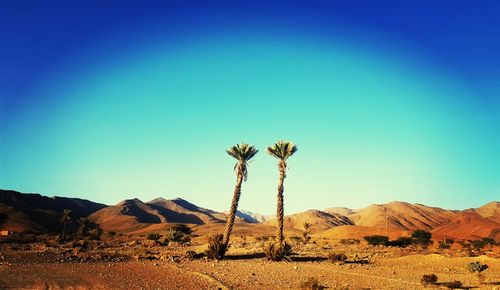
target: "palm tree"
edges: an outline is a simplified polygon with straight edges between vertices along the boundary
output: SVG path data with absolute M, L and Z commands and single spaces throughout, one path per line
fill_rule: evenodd
M 62 213 L 62 215 L 60 221 L 63 225 L 63 229 L 61 237 L 61 241 L 64 241 L 65 239 L 66 231 L 66 227 L 71 221 L 71 210 L 67 209 L 64 209 Z
M 82 238 L 86 236 L 88 229 L 88 225 L 89 221 L 88 218 L 84 217 L 82 217 L 78 219 L 79 226 L 79 230 L 78 233 L 81 237 Z
M 227 219 L 224 237 L 223 242 L 224 249 L 227 250 L 228 245 L 231 232 L 233 227 L 241 191 L 242 182 L 247 180 L 247 169 L 248 163 L 259 151 L 253 146 L 243 143 L 242 144 L 238 144 L 229 148 L 226 152 L 231 156 L 237 160 L 234 170 L 237 176 L 237 180 L 233 195 L 230 211 Z
M 278 186 L 277 205 L 277 240 L 279 247 L 284 246 L 283 222 L 284 218 L 284 202 L 283 198 L 284 186 L 284 180 L 286 177 L 287 159 L 294 154 L 297 150 L 297 146 L 290 142 L 286 141 L 279 141 L 267 148 L 267 153 L 279 160 L 278 164 L 279 174 L 280 174 Z

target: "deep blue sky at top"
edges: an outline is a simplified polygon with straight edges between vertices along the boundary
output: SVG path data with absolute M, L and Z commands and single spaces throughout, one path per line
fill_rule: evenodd
M 261 148 L 279 138 L 292 138 L 301 148 L 291 170 L 289 196 L 291 211 L 339 205 L 355 207 L 398 199 L 451 207 L 477 206 L 500 196 L 500 124 L 500 3 L 496 1 L 115 1 L 17 1 L 1 0 L 0 10 L 0 188 L 84 197 L 110 203 L 134 196 L 146 199 L 161 195 L 179 195 L 204 206 L 220 209 L 228 202 L 234 177 L 223 149 L 236 142 L 253 142 Z M 242 199 L 244 207 L 257 211 L 272 211 L 276 168 L 260 169 L 258 164 L 275 164 L 262 152 L 251 169 L 248 190 L 255 192 L 255 198 Z M 346 112 L 337 117 L 328 116 L 337 107 L 345 107 Z M 198 135 L 208 144 L 202 148 L 192 146 Z M 335 79 L 342 79 L 346 87 L 330 86 Z M 151 162 L 164 154 L 164 164 Z M 229 91 L 219 93 L 226 79 Z M 367 105 L 361 109 L 353 105 L 366 100 Z M 307 189 L 309 203 L 300 200 Z M 370 96 L 370 86 L 381 91 Z M 332 150 L 334 154 L 319 154 L 320 150 Z M 370 123 L 377 123 L 377 128 L 365 129 Z M 303 177 L 315 174 L 320 181 Z M 242 126 L 230 125 L 236 120 L 241 120 Z M 397 127 L 398 119 L 409 126 Z M 396 107 L 394 114 L 383 108 Z M 164 126 L 178 122 L 179 128 Z M 138 156 L 145 151 L 154 152 L 147 156 Z M 368 142 L 369 150 L 358 145 Z M 162 115 L 162 107 L 172 109 Z M 339 136 L 328 132 L 345 132 Z M 347 96 L 360 96 L 349 101 Z M 329 177 L 342 176 L 342 181 Z M 431 165 L 421 160 L 433 160 Z

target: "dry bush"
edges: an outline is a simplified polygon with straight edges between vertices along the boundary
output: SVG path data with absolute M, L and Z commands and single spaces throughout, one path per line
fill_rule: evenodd
M 221 260 L 223 259 L 227 249 L 226 245 L 224 245 L 223 240 L 223 235 L 221 234 L 216 234 L 208 237 L 208 248 L 205 253 L 207 257 L 212 259 Z
M 320 284 L 317 278 L 310 277 L 305 281 L 300 284 L 300 289 L 303 290 L 321 290 L 326 288 Z
M 435 285 L 437 282 L 438 278 L 435 274 L 431 274 L 429 275 L 423 275 L 420 281 L 423 286 L 430 285 Z
M 264 246 L 264 253 L 267 259 L 270 260 L 275 261 L 290 260 L 290 256 L 293 254 L 292 247 L 287 243 L 286 242 L 281 245 L 275 242 L 276 243 L 270 243 Z

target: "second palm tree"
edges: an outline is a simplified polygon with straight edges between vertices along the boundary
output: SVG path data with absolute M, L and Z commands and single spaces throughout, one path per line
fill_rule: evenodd
M 284 239 L 283 227 L 284 219 L 284 199 L 283 195 L 284 189 L 284 180 L 286 177 L 287 159 L 294 154 L 297 150 L 297 146 L 290 142 L 286 141 L 279 141 L 267 148 L 268 154 L 278 159 L 279 178 L 278 188 L 277 203 L 277 241 L 279 248 L 283 248 L 285 246 Z

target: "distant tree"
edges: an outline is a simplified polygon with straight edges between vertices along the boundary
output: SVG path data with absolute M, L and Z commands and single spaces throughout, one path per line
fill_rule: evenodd
M 287 159 L 293 155 L 298 149 L 297 146 L 290 142 L 286 141 L 279 141 L 271 146 L 267 147 L 268 154 L 278 159 L 279 178 L 277 200 L 277 225 L 276 240 L 277 244 L 274 249 L 285 249 L 284 232 L 283 233 L 284 221 L 284 198 L 283 194 L 284 190 L 284 180 L 286 177 Z M 278 258 L 283 255 L 277 255 Z
M 311 237 L 309 235 L 309 230 L 311 226 L 311 224 L 307 222 L 304 222 L 303 225 L 303 243 L 306 244 L 308 243 Z
M 387 236 L 377 235 L 373 235 L 371 236 L 367 236 L 363 237 L 367 242 L 368 244 L 373 245 L 383 245 L 383 246 L 387 245 L 389 240 Z
M 248 168 L 248 163 L 259 151 L 253 146 L 243 143 L 242 144 L 238 144 L 229 148 L 226 152 L 238 161 L 234 167 L 237 177 L 236 185 L 233 194 L 232 202 L 226 224 L 225 233 L 222 240 L 223 244 L 222 247 L 217 247 L 223 251 L 225 251 L 220 255 L 217 257 L 224 257 L 225 252 L 228 247 L 230 237 L 233 227 L 236 215 L 238 205 L 241 193 L 242 182 L 246 181 L 248 173 L 247 166 Z
M 63 225 L 63 228 L 61 236 L 61 241 L 65 241 L 66 237 L 66 230 L 67 224 L 71 223 L 71 215 L 72 211 L 68 209 L 64 209 L 62 213 L 62 215 L 60 221 Z
M 78 233 L 80 236 L 82 238 L 86 236 L 88 232 L 89 221 L 88 218 L 84 217 L 82 217 L 78 219 L 79 228 Z
M 423 246 L 427 246 L 431 244 L 432 244 L 432 235 L 430 232 L 423 230 L 415 230 L 412 234 L 412 238 L 414 239 L 414 243 L 419 244 Z

